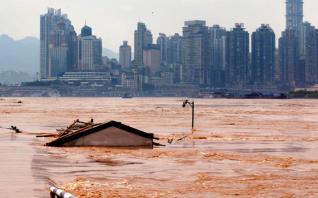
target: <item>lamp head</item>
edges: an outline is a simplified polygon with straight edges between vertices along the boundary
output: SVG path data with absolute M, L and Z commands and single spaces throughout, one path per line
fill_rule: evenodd
M 183 104 L 182 107 L 185 108 L 187 103 L 189 103 L 188 99 L 187 101 L 186 99 L 184 102 L 183 100 Z

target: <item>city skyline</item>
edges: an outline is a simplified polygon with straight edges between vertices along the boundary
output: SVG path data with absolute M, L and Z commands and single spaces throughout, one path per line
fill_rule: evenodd
M 218 24 L 229 29 L 233 28 L 236 22 L 244 23 L 247 31 L 252 32 L 256 30 L 261 24 L 269 24 L 278 36 L 285 27 L 285 1 L 269 0 L 265 2 L 246 0 L 238 2 L 230 0 L 222 1 L 215 0 L 199 2 L 188 0 L 181 0 L 173 2 L 163 1 L 142 4 L 142 1 L 133 1 L 127 2 L 123 0 L 111 4 L 104 2 L 91 1 L 91 9 L 87 9 L 88 5 L 84 6 L 84 1 L 56 1 L 44 1 L 40 3 L 35 1 L 22 2 L 18 0 L 14 0 L 9 2 L 5 1 L 0 9 L 0 24 L 2 24 L 2 30 L 0 34 L 8 34 L 16 39 L 20 39 L 26 36 L 34 36 L 39 38 L 39 31 L 38 16 L 48 7 L 61 8 L 63 12 L 68 14 L 68 16 L 72 21 L 76 31 L 78 32 L 85 22 L 93 28 L 94 34 L 99 35 L 103 40 L 103 46 L 117 52 L 124 39 L 132 44 L 134 39 L 133 34 L 138 21 L 144 22 L 152 32 L 155 39 L 161 32 L 169 36 L 175 33 L 181 34 L 184 21 L 195 19 L 206 20 L 208 26 Z M 314 8 L 318 3 L 312 0 L 305 0 L 304 9 L 305 14 L 304 21 L 310 21 L 313 25 L 317 26 L 317 17 L 314 13 Z M 19 22 L 19 17 L 23 17 L 24 23 L 19 23 L 6 20 L 10 10 L 14 10 L 13 16 L 17 13 Z M 179 4 L 178 15 L 174 15 L 174 10 Z M 116 17 L 117 23 L 111 20 Z M 103 8 L 112 5 L 110 9 Z M 190 9 L 191 13 L 184 14 Z M 161 24 L 163 19 L 166 24 Z M 173 20 L 170 19 L 173 15 Z M 32 9 L 27 8 L 32 7 Z
M 145 23 L 137 22 L 137 28 L 134 32 L 134 59 L 131 63 L 131 50 L 125 42 L 120 48 L 120 60 L 110 60 L 106 57 L 102 57 L 102 39 L 92 35 L 93 29 L 85 24 L 81 30 L 81 34 L 77 34 L 68 15 L 59 9 L 49 8 L 46 14 L 41 15 L 40 20 L 41 46 L 40 55 L 40 78 L 45 81 L 54 78 L 73 80 L 78 78 L 68 77 L 72 71 L 77 77 L 80 72 L 108 72 L 112 79 L 110 84 L 123 86 L 123 82 L 133 79 L 132 85 L 140 84 L 136 88 L 140 91 L 173 84 L 190 84 L 207 88 L 226 88 L 243 89 L 249 87 L 270 88 L 274 86 L 290 88 L 309 85 L 318 82 L 315 77 L 317 65 L 318 52 L 318 30 L 308 22 L 304 23 L 303 0 L 287 0 L 285 7 L 286 14 L 285 29 L 282 33 L 278 43 L 278 51 L 276 51 L 276 36 L 270 25 L 264 24 L 251 34 L 245 28 L 243 23 L 236 23 L 234 27 L 228 30 L 217 25 L 208 26 L 205 20 L 195 20 L 185 21 L 182 30 L 182 35 L 179 42 L 173 37 L 160 33 L 155 44 L 152 32 Z M 179 34 L 175 33 L 176 39 Z M 125 45 L 128 50 L 124 51 Z M 121 79 L 117 78 L 121 75 Z

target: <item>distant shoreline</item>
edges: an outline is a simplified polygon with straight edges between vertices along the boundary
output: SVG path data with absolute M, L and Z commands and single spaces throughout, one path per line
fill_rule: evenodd
M 231 90 L 209 90 L 194 88 L 189 88 L 185 87 L 173 89 L 166 88 L 149 91 L 142 91 L 144 92 L 122 89 L 111 89 L 96 87 L 90 88 L 86 87 L 52 86 L 0 86 L 0 97 L 9 97 L 13 98 L 22 97 L 41 97 L 45 98 L 49 97 L 74 98 L 122 98 L 128 100 L 132 98 L 187 98 L 210 99 L 318 99 L 318 91 L 314 91 L 302 90 L 286 92 L 281 91 L 269 92 L 271 91 Z

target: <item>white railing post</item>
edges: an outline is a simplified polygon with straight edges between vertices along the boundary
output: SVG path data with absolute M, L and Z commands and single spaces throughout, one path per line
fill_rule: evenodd
M 62 190 L 52 186 L 51 188 L 50 186 L 50 198 L 76 198 L 75 196 Z

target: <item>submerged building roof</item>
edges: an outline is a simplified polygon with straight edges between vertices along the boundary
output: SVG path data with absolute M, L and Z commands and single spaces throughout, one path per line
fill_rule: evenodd
M 149 139 L 153 144 L 154 134 L 150 133 L 147 133 L 124 124 L 115 121 L 111 121 L 109 122 L 104 123 L 94 126 L 93 126 L 87 129 L 75 131 L 75 132 L 62 136 L 53 141 L 46 144 L 48 146 L 64 146 L 64 145 L 90 135 L 98 133 L 103 131 L 104 130 L 114 127 L 123 131 L 127 133 L 129 133 L 145 139 Z M 119 146 L 130 146 L 125 144 L 125 137 L 121 137 L 116 139 L 116 145 L 117 147 L 119 143 Z M 103 139 L 107 139 L 107 133 L 111 133 L 109 132 L 105 132 L 106 136 L 102 136 Z M 88 145 L 83 143 L 83 145 L 78 145 L 77 143 L 77 146 L 94 146 L 92 145 Z M 121 145 L 120 144 L 121 139 L 123 140 L 123 144 Z M 140 146 L 146 146 L 139 142 Z M 110 146 L 108 145 L 110 144 L 106 145 L 104 146 Z M 102 139 L 99 141 L 103 141 Z M 104 145 L 100 145 L 98 146 L 102 146 Z M 133 146 L 137 146 L 139 145 L 135 145 Z M 115 132 L 118 133 L 120 132 Z

